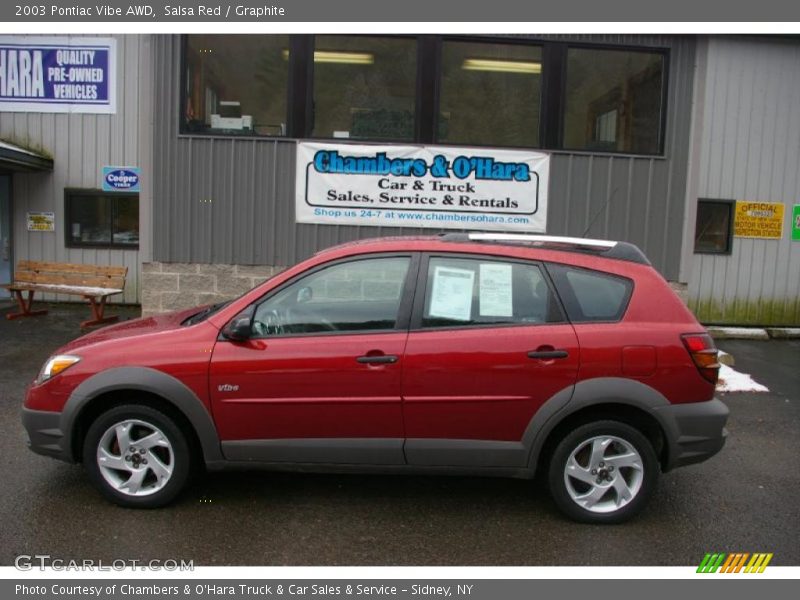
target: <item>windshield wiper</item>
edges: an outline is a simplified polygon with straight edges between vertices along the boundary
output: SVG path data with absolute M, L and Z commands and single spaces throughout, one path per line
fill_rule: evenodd
M 226 302 L 222 302 L 212 305 L 189 317 L 183 321 L 182 325 L 193 325 L 197 323 L 202 322 L 225 306 L 231 302 L 226 300 Z

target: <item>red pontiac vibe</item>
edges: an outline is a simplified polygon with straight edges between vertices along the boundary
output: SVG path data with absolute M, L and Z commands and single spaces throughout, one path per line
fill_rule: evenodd
M 492 475 L 528 478 L 544 468 L 555 504 L 571 518 L 586 522 L 621 522 L 641 510 L 656 487 L 659 472 L 708 459 L 724 446 L 728 409 L 713 395 L 719 367 L 713 341 L 638 248 L 623 242 L 527 235 L 460 234 L 376 239 L 345 244 L 320 252 L 229 303 L 125 322 L 90 333 L 57 350 L 28 389 L 22 416 L 34 452 L 84 464 L 90 478 L 107 498 L 124 506 L 151 508 L 166 505 L 180 493 L 199 466 L 211 470 L 245 466 L 303 470 Z

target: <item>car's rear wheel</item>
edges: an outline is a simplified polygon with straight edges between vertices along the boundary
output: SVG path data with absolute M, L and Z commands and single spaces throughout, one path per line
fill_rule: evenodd
M 129 507 L 150 508 L 160 507 L 170 502 L 186 487 L 191 471 L 191 455 L 185 434 L 172 418 L 160 411 L 148 406 L 131 404 L 115 407 L 100 415 L 90 426 L 84 441 L 83 462 L 91 480 L 106 497 L 118 504 Z
M 624 423 L 613 421 L 601 421 L 581 425 L 563 437 L 553 452 L 548 476 L 551 494 L 560 510 L 575 520 L 590 523 L 619 523 L 632 517 L 644 507 L 656 486 L 659 468 L 657 457 L 649 440 L 638 430 Z

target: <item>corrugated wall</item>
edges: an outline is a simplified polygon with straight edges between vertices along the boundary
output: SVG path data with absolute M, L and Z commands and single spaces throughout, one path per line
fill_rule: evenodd
M 140 110 L 139 79 L 145 75 L 140 69 L 141 57 L 145 45 L 143 36 L 117 36 L 117 112 L 113 115 L 37 113 L 0 113 L 0 138 L 13 142 L 42 149 L 51 155 L 54 161 L 53 172 L 14 174 L 12 194 L 13 212 L 13 244 L 15 261 L 21 258 L 34 260 L 128 266 L 129 273 L 124 294 L 110 298 L 114 302 L 138 303 L 139 252 L 134 250 L 72 249 L 65 247 L 64 188 L 100 188 L 100 172 L 103 165 L 138 165 L 141 119 L 146 116 Z M 27 232 L 26 215 L 28 211 L 55 211 L 56 232 Z M 49 296 L 45 299 L 78 300 L 75 296 Z
M 783 240 L 734 239 L 731 256 L 694 254 L 689 290 L 691 305 L 703 321 L 748 324 L 800 324 L 800 242 L 791 242 L 791 206 L 800 202 L 800 42 L 760 38 L 711 38 L 707 45 L 704 105 L 701 124 L 702 148 L 700 152 L 697 197 L 786 203 Z
M 169 262 L 210 262 L 244 264 L 288 265 L 334 243 L 365 237 L 423 232 L 410 229 L 294 224 L 294 190 L 295 144 L 294 140 L 244 139 L 178 136 L 180 61 L 180 36 L 157 36 L 154 42 L 156 73 L 155 87 L 154 204 L 154 260 Z M 646 45 L 670 48 L 665 158 L 556 153 L 552 158 L 547 231 L 553 234 L 582 235 L 594 218 L 587 235 L 633 241 L 641 246 L 668 279 L 678 279 L 687 163 L 695 38 L 690 37 L 662 36 L 585 36 L 570 39 L 618 44 Z

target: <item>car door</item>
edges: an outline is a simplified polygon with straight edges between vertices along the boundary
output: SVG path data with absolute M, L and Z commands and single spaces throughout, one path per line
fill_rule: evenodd
M 565 318 L 543 268 L 539 264 L 485 257 L 451 256 L 426 256 L 419 277 L 420 282 L 404 359 L 403 392 L 403 411 L 406 434 L 405 454 L 408 464 L 512 467 L 525 466 L 527 451 L 523 438 L 527 427 L 540 406 L 554 395 L 574 385 L 579 362 L 579 349 L 576 334 Z
M 210 366 L 210 396 L 226 459 L 277 462 L 403 464 L 403 433 L 401 399 L 401 371 L 417 260 L 413 254 L 359 257 L 327 264 L 295 278 L 250 307 L 246 315 L 251 319 L 250 338 L 239 342 L 222 339 L 216 343 Z

